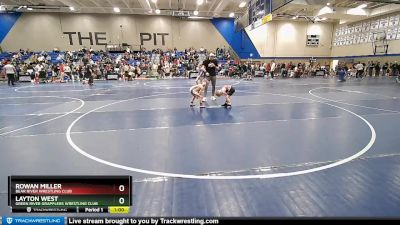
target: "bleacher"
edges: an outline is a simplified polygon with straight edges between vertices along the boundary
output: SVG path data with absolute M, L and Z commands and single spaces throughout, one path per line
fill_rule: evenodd
M 65 59 L 65 52 L 45 52 L 51 58 L 49 63 L 54 64 L 63 63 Z M 159 64 L 161 60 L 161 55 L 158 53 L 152 53 L 150 50 L 141 54 L 149 57 L 152 64 Z M 0 62 L 5 60 L 9 61 L 17 53 L 13 52 L 4 52 L 0 54 Z M 26 62 L 35 54 L 39 55 L 44 52 L 33 52 L 31 53 L 27 53 L 22 55 L 18 62 Z M 124 53 L 109 53 L 110 59 L 114 60 L 124 55 Z M 102 56 L 98 54 L 93 54 L 91 58 L 95 63 L 102 60 Z M 185 55 L 184 51 L 178 51 L 173 53 L 177 59 Z M 139 60 L 130 59 L 128 63 L 136 66 L 142 62 Z M 204 61 L 207 57 L 207 55 L 203 53 L 200 53 L 198 58 L 199 62 Z M 224 58 L 219 55 L 218 60 L 223 65 L 228 61 Z

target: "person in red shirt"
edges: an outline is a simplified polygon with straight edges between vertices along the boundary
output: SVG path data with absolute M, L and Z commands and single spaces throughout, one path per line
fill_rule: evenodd
M 269 62 L 266 66 L 266 72 L 267 78 L 270 74 L 271 69 L 271 65 Z

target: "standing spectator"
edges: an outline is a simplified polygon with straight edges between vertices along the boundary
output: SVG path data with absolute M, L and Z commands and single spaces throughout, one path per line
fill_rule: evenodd
M 271 64 L 271 68 L 270 72 L 271 76 L 271 80 L 273 80 L 274 76 L 275 68 L 276 70 L 276 65 L 275 60 L 272 60 Z
M 357 71 L 356 78 L 361 78 L 363 77 L 364 65 L 360 62 L 358 62 L 358 64 L 356 66 Z
M 400 64 L 397 63 L 397 60 L 395 64 L 396 68 L 396 75 L 394 76 L 397 76 L 396 81 L 398 83 L 400 83 Z
M 211 81 L 212 87 L 212 93 L 211 100 L 216 100 L 215 94 L 216 78 L 218 66 L 218 62 L 215 58 L 215 55 L 212 53 L 210 53 L 208 59 L 204 60 L 203 63 L 208 74 L 207 79 L 209 81 Z M 208 87 L 208 82 L 205 88 L 203 101 L 204 101 L 208 100 L 206 99 Z
M 397 79 L 396 77 L 396 82 L 399 83 L 400 83 L 400 75 L 398 75 Z
M 160 78 L 164 78 L 163 67 L 162 69 L 163 65 L 162 67 L 162 62 L 161 62 L 156 66 L 158 66 L 157 71 L 158 75 Z
M 344 66 L 340 66 L 338 72 L 339 80 L 337 81 L 342 82 L 347 81 L 345 80 L 346 72 L 346 68 Z
M 266 66 L 266 77 L 267 79 L 270 75 L 271 68 L 271 64 L 269 63 L 267 63 Z
M 399 66 L 397 61 L 395 61 L 392 65 L 392 76 L 398 76 L 399 74 Z
M 226 61 L 226 63 L 222 66 L 223 70 L 222 69 L 223 73 L 222 75 L 226 77 L 227 76 L 228 76 L 229 62 L 230 61 Z
M 20 74 L 21 74 L 23 65 L 19 64 L 17 64 L 16 67 L 16 72 L 15 77 L 17 80 L 18 82 L 19 78 Z
M 34 66 L 33 67 L 32 63 L 29 63 L 27 66 L 26 70 L 28 75 L 30 75 L 31 80 L 33 81 L 35 77 Z
M 287 76 L 287 72 L 285 63 L 283 63 L 280 65 L 281 71 L 281 76 L 286 78 Z
M 265 68 L 263 63 L 260 63 L 260 65 L 259 70 L 263 72 L 263 75 L 265 75 Z
M 370 61 L 369 63 L 368 61 L 368 75 L 371 77 L 373 74 L 373 70 L 375 66 L 376 65 L 372 62 L 374 61 Z
M 4 73 L 7 75 L 8 83 L 9 86 L 13 86 L 15 85 L 14 83 L 15 79 L 16 69 L 11 63 L 5 62 L 5 66 L 3 68 Z
M 247 81 L 248 75 L 248 69 L 246 63 L 244 63 L 239 67 L 242 74 L 242 78 L 243 76 Z
M 72 72 L 70 66 L 67 64 L 65 64 L 64 69 L 64 73 L 68 76 L 70 80 L 74 80 L 71 73 Z
M 250 80 L 252 80 L 252 77 L 255 77 L 255 72 L 257 69 L 255 64 L 253 62 L 250 66 L 250 74 L 248 74 L 248 77 L 250 75 Z
M 37 83 L 42 79 L 46 77 L 46 73 L 44 65 L 40 62 L 35 66 L 36 75 L 35 76 L 35 83 Z
M 387 62 L 383 64 L 382 67 L 382 76 L 387 76 L 388 72 L 388 68 L 389 66 Z
M 376 77 L 380 76 L 381 72 L 380 74 L 381 68 L 380 62 L 377 62 L 375 65 L 375 75 Z
M 89 85 L 93 85 L 93 80 L 94 82 L 93 76 L 93 72 L 92 68 L 90 64 L 87 64 L 85 70 L 85 78 L 88 79 L 88 83 Z

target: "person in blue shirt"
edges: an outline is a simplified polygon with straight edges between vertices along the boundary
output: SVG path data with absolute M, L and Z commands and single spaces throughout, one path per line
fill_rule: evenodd
M 339 80 L 337 81 L 342 82 L 346 81 L 345 78 L 347 72 L 345 68 L 346 67 L 339 67 L 338 76 L 339 76 Z

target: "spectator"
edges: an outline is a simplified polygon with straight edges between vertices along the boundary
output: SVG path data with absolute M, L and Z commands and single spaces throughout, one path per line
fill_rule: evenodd
M 358 64 L 356 66 L 357 71 L 356 78 L 362 78 L 363 76 L 364 66 L 365 65 L 361 64 L 361 62 L 358 62 Z
M 386 61 L 386 63 L 382 65 L 382 76 L 388 76 L 389 74 L 389 65 Z
M 11 86 L 11 85 L 14 86 L 15 84 L 14 85 L 15 80 L 16 68 L 11 63 L 5 62 L 5 64 L 3 68 L 3 72 L 6 74 L 8 81 L 8 85 Z
M 243 77 L 245 77 L 247 79 L 248 72 L 248 68 L 246 64 L 247 63 L 241 63 L 243 64 L 239 66 L 239 69 Z
M 392 76 L 398 76 L 399 74 L 399 66 L 397 61 L 395 61 L 392 65 Z
M 381 70 L 381 67 L 380 62 L 376 62 L 375 65 L 375 75 L 376 77 L 380 76 L 381 72 L 380 74 Z
M 276 70 L 276 64 L 274 59 L 273 61 L 272 59 L 270 72 L 271 76 L 271 80 L 273 80 L 274 76 L 275 68 Z
M 368 75 L 371 77 L 373 74 L 373 70 L 375 66 L 376 65 L 372 62 L 374 61 L 370 61 L 369 63 L 368 61 Z
M 342 82 L 346 81 L 345 78 L 346 74 L 346 70 L 345 67 L 339 67 L 338 76 L 339 76 L 339 80 L 337 81 Z
M 74 80 L 73 79 L 71 72 L 72 72 L 70 66 L 67 64 L 65 64 L 64 69 L 64 73 L 68 76 L 70 80 Z
M 280 65 L 281 71 L 281 76 L 285 78 L 286 78 L 288 73 L 287 72 L 286 66 L 285 63 L 283 63 Z

